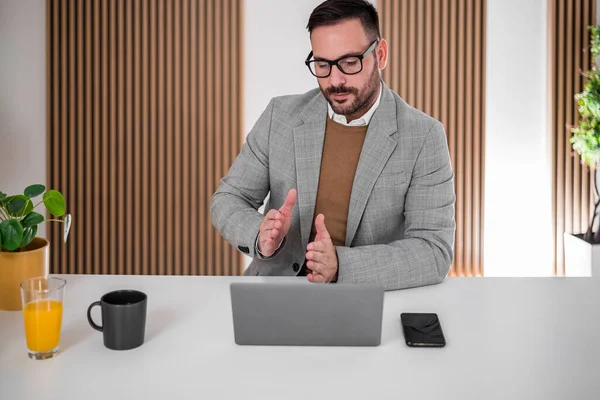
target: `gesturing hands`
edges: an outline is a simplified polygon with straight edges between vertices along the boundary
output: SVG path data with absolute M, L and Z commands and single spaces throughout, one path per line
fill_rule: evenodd
M 297 193 L 295 189 L 290 189 L 283 205 L 278 210 L 274 209 L 270 210 L 265 216 L 260 226 L 259 231 L 258 248 L 261 254 L 266 257 L 273 255 L 278 248 L 283 238 L 287 235 L 290 228 L 292 216 L 292 210 L 297 198 Z
M 314 241 L 307 245 L 306 262 L 306 267 L 312 271 L 307 277 L 310 282 L 321 283 L 328 283 L 337 278 L 338 268 L 338 260 L 336 251 L 330 236 L 325 225 L 325 218 L 323 214 L 319 214 L 315 220 L 316 235 Z

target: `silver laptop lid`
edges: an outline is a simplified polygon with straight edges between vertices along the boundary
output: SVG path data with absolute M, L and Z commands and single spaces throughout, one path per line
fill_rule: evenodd
M 381 341 L 382 318 L 384 290 L 382 286 L 369 284 L 316 284 L 294 283 L 232 283 L 230 287 L 232 306 L 235 341 L 241 345 L 289 345 L 312 346 L 378 346 Z

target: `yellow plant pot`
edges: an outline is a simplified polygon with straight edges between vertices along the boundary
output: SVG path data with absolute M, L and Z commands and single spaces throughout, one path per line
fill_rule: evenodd
M 35 237 L 31 243 L 22 250 L 18 252 L 0 252 L 0 310 L 9 311 L 17 311 L 22 309 L 20 289 L 20 283 L 29 278 L 41 276 L 47 276 L 49 272 L 49 243 L 46 239 Z

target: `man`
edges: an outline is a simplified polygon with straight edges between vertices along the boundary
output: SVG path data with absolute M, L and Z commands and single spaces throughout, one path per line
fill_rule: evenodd
M 311 15 L 307 26 L 313 50 L 305 62 L 320 87 L 301 95 L 273 98 L 247 137 L 247 141 L 212 199 L 211 212 L 213 224 L 232 245 L 254 258 L 245 275 L 305 275 L 310 282 L 379 283 L 389 290 L 441 283 L 446 276 L 453 259 L 455 193 L 446 138 L 441 123 L 411 107 L 382 83 L 381 74 L 387 63 L 388 47 L 385 39 L 380 38 L 378 16 L 374 7 L 365 0 L 328 0 L 317 7 Z M 264 216 L 257 211 L 270 191 Z

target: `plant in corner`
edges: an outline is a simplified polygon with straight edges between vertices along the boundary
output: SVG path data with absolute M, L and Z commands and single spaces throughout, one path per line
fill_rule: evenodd
M 36 236 L 39 224 L 43 222 L 59 222 L 64 224 L 63 239 L 66 243 L 71 224 L 71 214 L 66 214 L 66 207 L 64 197 L 58 190 L 46 190 L 44 185 L 38 184 L 27 187 L 22 194 L 8 196 L 0 191 L 0 310 L 12 311 L 21 309 L 20 284 L 26 279 L 49 274 L 49 244 L 47 240 Z M 42 204 L 52 217 L 46 219 L 43 215 L 34 210 Z M 34 205 L 34 200 L 42 195 L 41 199 Z
M 598 169 L 600 160 L 600 72 L 595 62 L 591 70 L 583 74 L 587 79 L 583 91 L 575 96 L 579 109 L 580 119 L 577 125 L 570 131 L 574 134 L 571 138 L 572 147 L 581 156 L 581 161 L 595 171 L 594 184 L 596 199 L 594 205 L 592 217 L 586 232 L 582 238 L 589 243 L 600 243 L 600 229 L 594 232 L 594 226 L 600 210 L 599 171 Z M 594 61 L 596 61 L 600 51 L 600 26 L 589 26 L 591 47 L 590 49 Z

